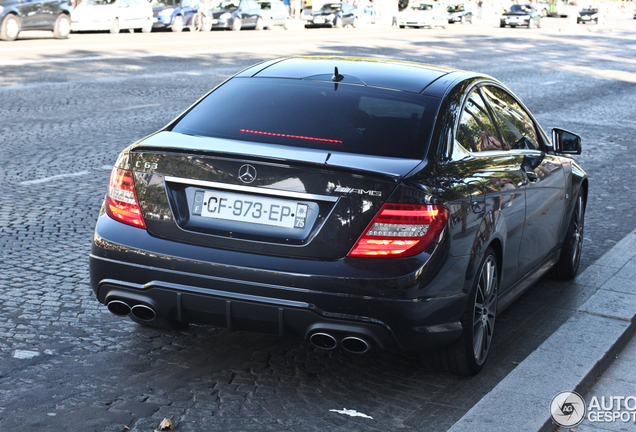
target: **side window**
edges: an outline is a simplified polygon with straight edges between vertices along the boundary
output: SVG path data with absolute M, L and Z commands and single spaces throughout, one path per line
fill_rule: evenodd
M 540 149 L 539 143 L 535 127 L 531 119 L 528 115 L 514 99 L 511 95 L 499 88 L 490 86 L 486 86 L 482 88 L 483 94 L 490 104 L 494 114 L 496 123 L 507 146 L 512 149 L 532 149 L 536 150 Z
M 463 109 L 457 132 L 457 141 L 467 150 L 473 152 L 477 152 L 493 150 L 507 150 L 508 148 L 500 142 L 499 135 L 492 121 L 487 108 L 483 100 L 477 91 L 473 91 L 467 100 Z

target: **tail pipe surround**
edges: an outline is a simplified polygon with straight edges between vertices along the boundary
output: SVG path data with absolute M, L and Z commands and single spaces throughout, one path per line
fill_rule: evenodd
M 370 347 L 369 342 L 362 338 L 355 336 L 349 336 L 342 339 L 341 344 L 342 348 L 349 352 L 357 354 L 363 354 L 369 351 Z
M 326 350 L 330 350 L 336 348 L 337 344 L 338 344 L 337 339 L 333 336 L 329 334 L 320 332 L 315 332 L 310 337 L 310 342 L 318 348 Z
M 148 306 L 142 304 L 138 304 L 131 308 L 131 314 L 135 317 L 143 321 L 152 321 L 158 317 L 154 309 Z
M 107 307 L 110 312 L 118 316 L 123 316 L 123 317 L 131 315 L 131 307 L 126 303 L 120 300 L 115 300 L 108 302 Z
M 107 303 L 107 307 L 110 312 L 118 316 L 126 317 L 131 315 L 140 320 L 145 321 L 154 321 L 157 317 L 157 313 L 152 307 L 142 304 L 130 305 L 124 301 L 120 300 L 113 300 Z

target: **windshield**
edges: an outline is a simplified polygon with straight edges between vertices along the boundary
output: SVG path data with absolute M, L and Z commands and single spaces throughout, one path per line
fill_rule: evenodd
M 220 86 L 191 110 L 173 127 L 172 131 L 189 135 L 214 137 L 268 143 L 288 146 L 329 150 L 371 155 L 421 159 L 428 139 L 439 100 L 417 94 L 348 84 L 316 81 L 267 78 L 235 78 Z
M 531 7 L 528 5 L 512 5 L 510 9 L 511 12 L 531 12 Z
M 178 6 L 179 4 L 179 0 L 153 0 L 151 4 L 153 8 L 156 7 L 171 7 Z
M 335 3 L 331 4 L 326 4 L 322 6 L 321 10 L 324 11 L 329 11 L 329 10 L 333 11 L 337 11 L 341 10 L 342 6 L 340 3 Z
M 218 10 L 229 10 L 238 9 L 239 4 L 240 2 L 239 1 L 225 0 L 218 3 L 211 9 Z
M 87 5 L 85 6 L 102 5 L 112 5 L 116 3 L 116 0 L 86 0 L 83 2 Z
M 432 10 L 433 6 L 430 4 L 416 4 L 411 7 L 411 10 L 418 11 L 423 11 Z

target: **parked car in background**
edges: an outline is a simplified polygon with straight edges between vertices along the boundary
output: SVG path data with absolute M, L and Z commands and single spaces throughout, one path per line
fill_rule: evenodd
M 230 29 L 236 31 L 246 28 L 253 28 L 257 30 L 263 30 L 265 26 L 265 21 L 262 15 L 261 8 L 255 0 L 223 0 L 218 3 L 214 4 L 210 10 L 212 18 L 212 29 Z
M 577 19 L 577 23 L 583 23 L 583 24 L 591 22 L 598 24 L 599 15 L 598 8 L 590 6 L 579 11 Z
M 151 32 L 153 24 L 153 12 L 151 4 L 146 0 L 84 0 L 72 11 L 71 16 L 72 23 L 71 28 L 72 31 L 109 31 L 112 33 L 118 33 L 122 30 L 140 30 L 145 33 Z
M 181 32 L 185 27 L 191 30 L 195 30 L 197 26 L 195 22 L 197 18 L 196 16 L 200 6 L 200 0 L 153 0 L 151 4 L 153 9 L 153 28 L 159 29 L 168 28 L 174 32 Z M 209 30 L 212 24 L 208 21 L 206 26 L 202 26 L 202 30 Z
M 313 11 L 312 15 L 307 21 L 306 27 L 330 27 L 339 28 L 348 25 L 355 27 L 359 26 L 358 10 L 349 3 L 339 2 L 334 3 L 326 3 L 319 9 L 317 11 Z
M 504 28 L 504 27 L 509 26 L 513 28 L 519 26 L 524 26 L 530 29 L 533 28 L 540 28 L 542 15 L 536 8 L 535 6 L 530 4 L 520 5 L 511 5 L 509 10 L 503 13 L 500 19 L 500 27 Z
M 262 16 L 265 22 L 265 27 L 271 30 L 275 26 L 283 26 L 286 30 L 288 27 L 289 13 L 283 2 L 279 0 L 269 0 L 265 1 L 258 1 L 261 11 Z
M 466 9 L 464 4 L 452 4 L 447 6 L 448 18 L 448 23 L 454 23 L 458 22 L 462 24 L 466 22 L 473 23 L 473 12 Z
M 15 0 L 2 0 L 0 3 L 0 40 L 11 41 L 15 40 L 22 31 L 41 30 L 48 31 L 52 31 L 54 38 L 61 39 L 67 38 L 70 32 L 71 22 L 70 15 L 72 7 L 70 0 L 37 0 L 33 1 Z
M 548 271 L 554 278 L 571 279 L 577 274 L 582 248 L 589 179 L 572 156 L 581 153 L 581 137 L 555 127 L 550 138 L 520 100 L 500 82 L 486 75 L 423 64 L 385 60 L 320 56 L 279 58 L 252 66 L 222 83 L 163 129 L 125 148 L 115 162 L 94 233 L 90 256 L 90 283 L 98 301 L 113 313 L 146 326 L 170 329 L 195 323 L 302 338 L 325 350 L 340 348 L 362 354 L 371 348 L 436 351 L 437 361 L 450 371 L 471 376 L 481 370 L 491 349 L 497 315 Z
M 398 15 L 399 28 L 412 27 L 426 27 L 433 28 L 436 26 L 440 26 L 446 29 L 448 22 L 448 12 L 443 4 L 435 2 L 436 3 L 417 3 L 411 4 Z

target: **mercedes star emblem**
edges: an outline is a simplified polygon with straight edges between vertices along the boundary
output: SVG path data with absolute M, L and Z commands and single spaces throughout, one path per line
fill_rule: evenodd
M 240 167 L 239 172 L 239 179 L 243 182 L 247 184 L 252 183 L 255 179 L 257 175 L 257 173 L 256 168 L 249 164 L 245 164 Z

